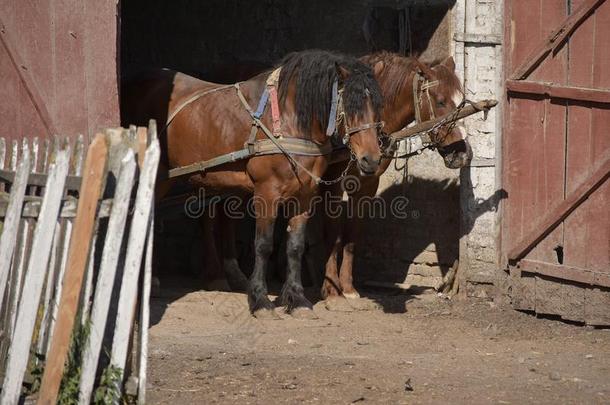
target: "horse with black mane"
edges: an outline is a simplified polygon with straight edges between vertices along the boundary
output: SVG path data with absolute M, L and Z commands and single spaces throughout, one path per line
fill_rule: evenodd
M 276 317 L 273 303 L 268 299 L 265 272 L 273 246 L 274 223 L 279 214 L 289 206 L 291 212 L 282 212 L 288 216 L 287 252 L 288 260 L 287 278 L 277 301 L 295 316 L 312 317 L 312 305 L 304 295 L 301 280 L 301 261 L 304 249 L 305 232 L 311 200 L 317 194 L 319 182 L 329 163 L 331 149 L 329 136 L 337 131 L 355 157 L 359 173 L 364 176 L 373 175 L 377 170 L 381 154 L 378 137 L 381 94 L 371 68 L 354 58 L 324 51 L 305 51 L 288 55 L 272 74 L 262 74 L 250 80 L 233 85 L 221 85 L 202 81 L 181 73 L 165 70 L 125 82 L 122 91 L 122 121 L 143 125 L 149 118 L 155 118 L 161 127 L 162 163 L 159 172 L 170 177 L 159 182 L 158 198 L 169 189 L 177 176 L 184 178 L 195 188 L 205 188 L 206 196 L 215 193 L 253 195 L 256 201 L 255 267 L 248 283 L 248 301 L 251 312 L 258 317 Z

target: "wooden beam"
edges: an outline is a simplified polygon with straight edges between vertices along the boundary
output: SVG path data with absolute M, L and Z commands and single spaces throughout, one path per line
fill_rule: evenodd
M 535 70 L 551 51 L 555 52 L 565 41 L 574 30 L 579 27 L 581 23 L 593 13 L 605 0 L 585 0 L 577 10 L 565 19 L 558 29 L 554 30 L 550 35 L 525 58 L 523 63 L 513 71 L 509 79 L 520 80 L 525 79 Z
M 514 262 L 522 258 L 541 241 L 596 190 L 610 177 L 610 149 L 601 158 L 592 174 L 575 190 L 571 193 L 559 204 L 545 215 L 532 230 L 521 238 L 508 253 L 508 259 Z
M 93 233 L 97 206 L 102 190 L 108 148 L 103 134 L 97 134 L 88 151 L 83 174 L 83 182 L 73 231 L 70 244 L 59 309 L 51 343 L 44 370 L 39 397 L 38 404 L 55 405 L 62 376 L 78 306 L 82 285 Z
M 551 83 L 533 81 L 517 80 L 506 80 L 506 89 L 511 92 L 525 93 L 529 94 L 542 95 L 546 97 L 566 99 L 569 100 L 584 101 L 600 103 L 610 103 L 610 90 L 597 89 L 558 85 Z
M 610 273 L 603 273 L 575 267 L 564 265 L 548 263 L 527 259 L 523 259 L 517 264 L 518 269 L 524 272 L 539 274 L 558 278 L 577 282 L 589 285 L 593 285 L 605 287 L 610 287 Z
M 27 180 L 27 185 L 40 186 L 44 187 L 47 179 L 47 175 L 42 173 L 29 173 Z M 75 176 L 69 175 L 66 179 L 66 190 L 79 190 L 82 179 L 80 176 Z M 0 169 L 0 182 L 6 182 L 13 183 L 15 175 L 13 171 Z
M 486 34 L 482 34 L 459 32 L 454 33 L 454 40 L 458 42 L 471 43 L 483 45 L 502 45 L 502 40 L 500 35 Z

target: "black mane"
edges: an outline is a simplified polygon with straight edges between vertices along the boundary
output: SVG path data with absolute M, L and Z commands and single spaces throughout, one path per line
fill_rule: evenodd
M 332 100 L 332 89 L 334 81 L 339 79 L 339 85 L 343 87 L 343 100 L 345 113 L 349 116 L 362 116 L 366 108 L 367 90 L 377 119 L 382 105 L 381 91 L 375 79 L 371 68 L 355 58 L 340 54 L 321 50 L 309 50 L 289 54 L 280 62 L 281 69 L 278 86 L 280 102 L 284 102 L 288 92 L 289 83 L 292 79 L 296 79 L 296 98 L 297 122 L 300 129 L 306 134 L 311 134 L 313 121 L 318 121 L 323 132 L 327 129 Z M 340 66 L 349 73 L 345 81 L 341 82 L 338 70 Z

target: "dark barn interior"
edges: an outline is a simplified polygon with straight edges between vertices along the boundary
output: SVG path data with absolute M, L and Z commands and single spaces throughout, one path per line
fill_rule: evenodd
M 334 50 L 358 56 L 381 50 L 388 50 L 407 55 L 418 55 L 426 62 L 448 56 L 451 52 L 451 8 L 455 0 L 354 1 L 342 0 L 327 2 L 264 0 L 250 1 L 228 0 L 169 2 L 161 0 L 121 1 L 121 76 L 126 77 L 148 67 L 165 67 L 184 72 L 207 81 L 230 83 L 248 78 L 272 66 L 289 52 L 313 48 Z M 403 282 L 410 263 L 431 243 L 436 243 L 445 269 L 458 257 L 459 231 L 459 193 L 456 181 L 426 180 L 410 177 L 405 188 L 401 183 L 382 192 L 382 198 L 404 192 L 420 215 L 402 220 L 370 219 L 364 239 L 368 250 L 356 252 L 355 279 L 360 281 L 367 278 Z M 159 243 L 157 266 L 160 272 L 200 277 L 205 265 L 201 226 L 198 221 L 185 217 L 182 204 L 165 204 L 159 206 L 160 226 L 156 237 Z M 253 259 L 251 252 L 253 221 L 242 221 L 238 243 L 242 268 L 247 273 Z

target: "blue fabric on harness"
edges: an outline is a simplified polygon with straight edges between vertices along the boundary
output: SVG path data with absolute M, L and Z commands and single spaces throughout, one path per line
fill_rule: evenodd
M 332 98 L 331 107 L 328 124 L 326 132 L 326 135 L 330 137 L 335 133 L 336 129 L 336 117 L 338 105 L 338 82 L 336 79 L 333 84 L 332 93 Z
M 260 98 L 256 112 L 254 113 L 254 117 L 258 119 L 260 119 L 264 112 L 269 97 L 269 93 L 267 88 L 265 88 L 263 93 Z

